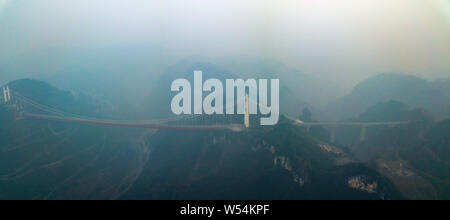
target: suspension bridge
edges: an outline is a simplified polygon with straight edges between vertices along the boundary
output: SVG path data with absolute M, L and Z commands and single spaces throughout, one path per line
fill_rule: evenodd
M 89 124 L 105 126 L 119 127 L 142 128 L 150 129 L 173 130 L 221 130 L 242 131 L 250 126 L 248 123 L 239 123 L 238 118 L 249 118 L 248 110 L 244 116 L 239 116 L 235 117 L 223 115 L 181 115 L 168 118 L 163 118 L 147 120 L 115 120 L 94 118 L 66 112 L 50 106 L 41 104 L 36 101 L 17 92 L 11 92 L 8 88 L 4 88 L 3 92 L 7 98 L 3 99 L 2 103 L 13 109 L 16 119 L 24 118 L 73 123 L 84 124 Z
M 16 119 L 24 118 L 51 121 L 58 121 L 70 123 L 89 124 L 102 126 L 123 127 L 152 129 L 169 130 L 230 130 L 236 132 L 241 132 L 251 128 L 250 115 L 249 110 L 250 104 L 259 106 L 259 108 L 268 108 L 261 105 L 256 101 L 249 98 L 248 94 L 240 101 L 245 102 L 245 113 L 242 115 L 208 115 L 202 114 L 182 115 L 166 118 L 147 120 L 111 120 L 88 117 L 66 112 L 50 106 L 42 104 L 34 100 L 15 91 L 11 91 L 9 87 L 6 86 L 2 88 L 0 96 L 0 103 L 13 109 Z M 410 122 L 397 122 L 393 121 L 385 122 L 306 122 L 287 116 L 286 117 L 295 125 L 303 127 L 309 132 L 310 127 L 321 126 L 330 128 L 330 139 L 332 143 L 335 143 L 336 128 L 348 126 L 361 127 L 360 137 L 360 141 L 366 140 L 366 128 L 373 126 L 399 126 L 408 124 Z

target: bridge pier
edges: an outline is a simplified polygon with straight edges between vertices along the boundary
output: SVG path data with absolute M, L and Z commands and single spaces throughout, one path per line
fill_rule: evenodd
M 366 128 L 368 127 L 364 126 L 361 126 L 360 138 L 360 142 L 361 142 L 365 141 L 366 137 Z
M 249 98 L 248 94 L 246 94 L 245 99 L 245 108 L 244 121 L 244 125 L 246 129 L 247 127 L 247 130 L 250 126 L 250 122 L 249 107 Z
M 330 141 L 333 145 L 335 142 L 335 136 L 336 130 L 336 126 L 332 126 L 331 128 L 330 137 Z

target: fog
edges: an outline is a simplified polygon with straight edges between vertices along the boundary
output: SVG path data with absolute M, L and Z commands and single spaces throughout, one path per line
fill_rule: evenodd
M 161 1 L 119 0 L 0 0 L 0 83 L 24 77 L 47 79 L 63 74 L 75 74 L 80 79 L 101 69 L 105 76 L 114 75 L 110 79 L 120 80 L 122 76 L 130 84 L 134 80 L 144 86 L 143 80 L 153 81 L 166 67 L 180 60 L 194 57 L 209 62 L 226 65 L 228 61 L 242 57 L 264 60 L 273 60 L 297 69 L 306 74 L 333 81 L 348 90 L 357 83 L 372 75 L 387 72 L 398 72 L 415 75 L 432 80 L 450 75 L 450 3 L 445 0 L 320 0 L 316 1 L 304 0 L 245 0 L 190 0 L 167 0 Z M 103 59 L 111 55 L 114 59 Z

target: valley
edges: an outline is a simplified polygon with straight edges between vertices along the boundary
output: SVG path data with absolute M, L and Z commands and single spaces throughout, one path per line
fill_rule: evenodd
M 364 140 L 360 138 L 361 132 L 359 127 L 336 127 L 334 132 L 322 122 L 314 120 L 314 114 L 305 110 L 299 118 L 312 127 L 297 125 L 283 115 L 276 126 L 255 126 L 248 130 L 168 130 L 116 127 L 27 118 L 15 118 L 12 109 L 4 106 L 0 107 L 0 186 L 0 199 L 221 199 L 384 199 L 449 199 L 448 191 L 450 167 L 448 162 L 449 140 L 448 134 L 442 133 L 448 126 L 448 121 L 436 121 L 427 110 L 412 109 L 396 101 L 378 103 L 357 116 L 334 123 L 345 125 L 364 123 L 372 126 L 366 128 Z M 111 111 L 102 111 L 102 103 L 83 95 L 83 99 L 73 97 L 68 93 L 42 82 L 31 80 L 21 80 L 10 83 L 11 91 L 17 91 L 40 103 L 75 114 L 101 118 L 111 117 Z M 387 121 L 409 121 L 408 125 L 388 126 L 381 123 Z M 201 120 L 205 125 L 214 124 L 214 115 Z M 156 115 L 165 115 L 160 110 Z M 250 120 L 255 121 L 256 114 Z

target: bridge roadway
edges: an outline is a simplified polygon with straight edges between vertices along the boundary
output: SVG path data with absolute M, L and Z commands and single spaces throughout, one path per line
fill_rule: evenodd
M 204 125 L 174 125 L 162 123 L 139 121 L 123 121 L 105 120 L 88 118 L 65 113 L 47 106 L 44 106 L 28 98 L 17 93 L 12 93 L 18 97 L 14 101 L 16 102 L 21 101 L 37 108 L 43 111 L 63 116 L 46 115 L 29 113 L 27 112 L 23 112 L 23 117 L 45 120 L 70 122 L 84 124 L 93 124 L 106 126 L 127 127 L 154 129 L 183 130 L 229 130 L 237 132 L 243 131 L 249 128 L 248 118 L 246 119 L 244 124 L 226 124 Z M 372 126 L 396 126 L 408 124 L 410 122 L 332 122 L 306 122 L 286 116 L 298 126 L 306 127 L 307 131 L 314 126 L 325 126 L 331 128 L 330 139 L 333 144 L 335 141 L 335 137 L 336 127 L 347 126 L 356 126 L 361 128 L 360 140 L 364 141 L 366 137 L 366 128 Z M 260 105 L 253 100 L 251 100 L 246 96 L 246 113 L 248 117 L 248 104 L 251 102 Z M 17 119 L 17 107 L 22 105 L 15 105 L 15 113 Z M 9 98 L 7 101 L 12 102 Z
M 330 127 L 337 126 L 335 127 L 342 126 L 359 126 L 363 127 L 376 126 L 395 126 L 408 124 L 410 122 L 403 122 L 405 121 L 397 122 L 310 122 L 303 122 L 298 120 L 294 120 L 296 124 L 302 126 L 326 126 Z
M 126 123 L 118 121 L 114 121 L 94 120 L 79 118 L 73 118 L 53 116 L 47 115 L 35 114 L 24 112 L 23 116 L 27 118 L 38 119 L 43 120 L 58 121 L 74 123 L 85 124 L 90 124 L 107 126 L 118 127 L 144 128 L 149 129 L 154 129 L 177 130 L 223 130 L 240 131 L 244 130 L 244 124 L 208 125 L 179 125 L 157 124 L 148 124 L 130 123 Z
M 306 127 L 307 131 L 309 132 L 310 127 L 317 126 L 323 126 L 330 127 L 330 141 L 331 143 L 335 143 L 336 132 L 336 128 L 338 127 L 347 126 L 351 126 L 360 127 L 361 129 L 360 136 L 360 140 L 361 142 L 365 141 L 366 137 L 366 128 L 372 126 L 396 126 L 409 124 L 410 123 L 405 121 L 393 122 L 308 122 L 306 123 L 302 121 L 294 119 L 290 119 L 293 120 L 295 124 L 299 126 Z
M 116 121 L 100 120 L 71 117 L 62 117 L 47 115 L 35 114 L 24 112 L 22 116 L 29 118 L 44 120 L 68 122 L 72 123 L 100 125 L 105 126 L 139 128 L 173 130 L 207 130 L 211 131 L 216 130 L 230 130 L 236 132 L 240 132 L 246 130 L 246 126 L 243 124 L 227 124 L 219 125 L 221 124 L 211 125 L 181 125 L 159 124 L 140 123 L 134 122 L 134 123 L 122 121 Z M 366 128 L 370 126 L 395 126 L 408 124 L 410 122 L 320 122 L 306 123 L 299 120 L 293 120 L 295 125 L 306 127 L 308 132 L 311 126 L 324 126 L 331 127 L 330 136 L 330 142 L 335 144 L 335 139 L 336 127 L 343 126 L 356 126 L 361 127 L 360 140 L 362 143 L 366 138 Z

